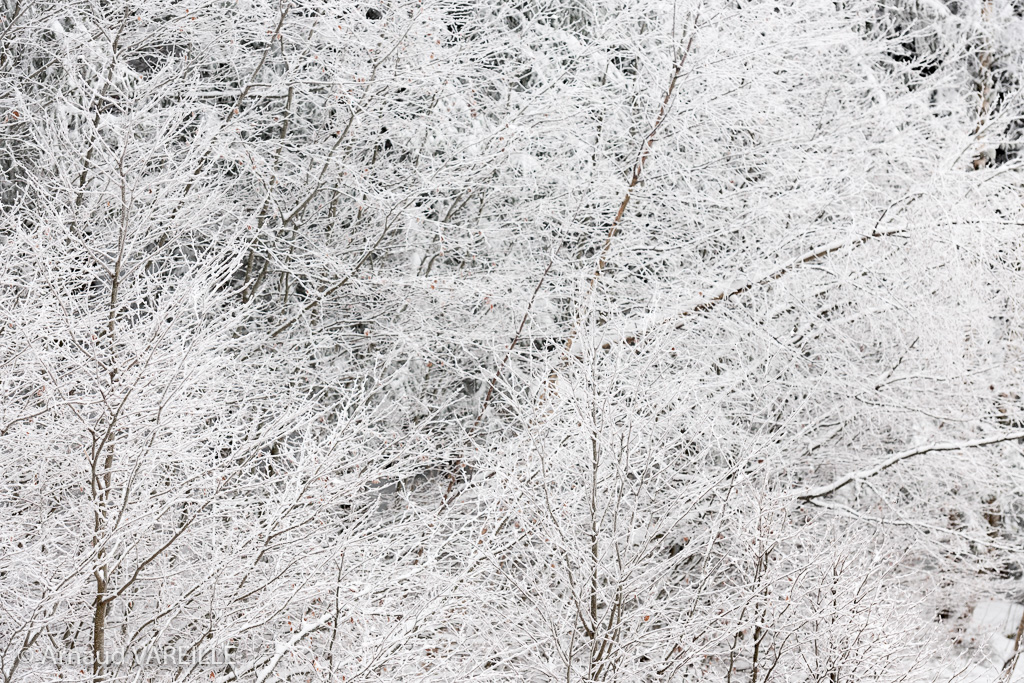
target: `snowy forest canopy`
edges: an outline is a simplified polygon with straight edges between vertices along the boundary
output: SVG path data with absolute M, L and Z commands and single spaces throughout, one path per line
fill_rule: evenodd
M 0 676 L 3 681 L 708 681 L 757 682 L 1015 680 L 1024 619 L 1024 524 L 1024 229 L 1024 5 L 1018 0 L 465 0 L 0 0 Z

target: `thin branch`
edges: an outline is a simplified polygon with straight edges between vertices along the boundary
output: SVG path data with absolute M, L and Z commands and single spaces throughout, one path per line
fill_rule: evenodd
M 917 456 L 933 452 L 946 452 L 986 446 L 1024 438 L 1024 430 L 965 442 L 929 444 L 896 453 L 885 460 L 871 467 L 846 474 L 825 485 L 796 491 L 794 496 L 798 499 L 808 501 L 829 495 L 854 482 L 871 478 L 901 462 Z
M 639 184 L 647 161 L 653 149 L 657 134 L 666 120 L 671 99 L 688 56 L 692 50 L 696 29 L 696 24 L 699 17 L 694 17 L 694 26 L 684 49 L 679 53 L 674 65 L 669 83 L 653 126 L 642 143 L 639 158 L 634 166 L 628 186 L 610 226 L 599 255 L 597 268 L 589 280 L 589 292 L 593 292 L 600 277 L 607 265 L 607 259 L 614 239 L 620 231 L 623 218 L 632 197 L 633 189 Z M 566 343 L 566 350 L 571 350 L 576 336 L 575 328 L 570 334 Z
M 505 355 L 489 384 L 488 390 L 480 410 L 469 431 L 472 433 L 477 428 L 485 413 L 490 403 L 496 383 L 498 382 L 511 354 L 521 338 L 523 330 L 537 296 L 554 263 L 554 259 L 561 248 L 561 243 L 550 259 L 535 288 L 515 334 L 508 347 Z
M 839 250 L 858 246 L 872 239 L 904 234 L 905 228 L 882 230 L 875 228 L 871 233 L 852 239 L 838 240 L 800 255 L 791 260 L 747 281 L 720 286 L 705 292 L 701 292 L 701 298 L 687 306 L 679 315 L 685 316 L 708 311 L 717 304 L 733 296 L 747 292 L 757 286 L 763 285 L 780 278 L 798 266 L 818 261 Z M 681 329 L 685 323 L 681 322 L 676 325 L 676 329 Z

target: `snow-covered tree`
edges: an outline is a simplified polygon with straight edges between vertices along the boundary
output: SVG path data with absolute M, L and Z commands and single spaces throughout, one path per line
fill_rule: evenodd
M 953 657 L 955 630 L 981 596 L 1019 597 L 1022 484 L 1020 163 L 1024 19 L 1010 0 L 865 2 L 464 1 L 158 0 L 148 3 L 5 0 L 0 13 L 0 363 L 0 669 L 5 681 L 93 680 L 734 680 L 852 681 L 928 677 Z

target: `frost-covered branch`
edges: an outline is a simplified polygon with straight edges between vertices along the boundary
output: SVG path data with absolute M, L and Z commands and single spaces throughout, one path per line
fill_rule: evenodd
M 896 453 L 875 465 L 864 469 L 851 472 L 829 483 L 815 487 L 798 490 L 794 494 L 797 499 L 810 500 L 826 496 L 852 483 L 865 480 L 875 476 L 901 462 L 928 453 L 964 450 L 1016 440 L 1024 439 L 1024 432 L 1020 431 L 1007 434 L 1001 434 L 985 438 L 961 442 L 939 443 L 924 445 Z

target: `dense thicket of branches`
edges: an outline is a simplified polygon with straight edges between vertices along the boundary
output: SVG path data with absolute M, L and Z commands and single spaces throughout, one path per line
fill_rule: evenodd
M 0 39 L 0 669 L 4 681 L 127 680 L 864 681 L 934 676 L 954 655 L 958 622 L 981 596 L 1018 597 L 1024 517 L 1021 168 L 1024 11 L 1009 0 L 723 2 L 183 0 L 2 0 Z

